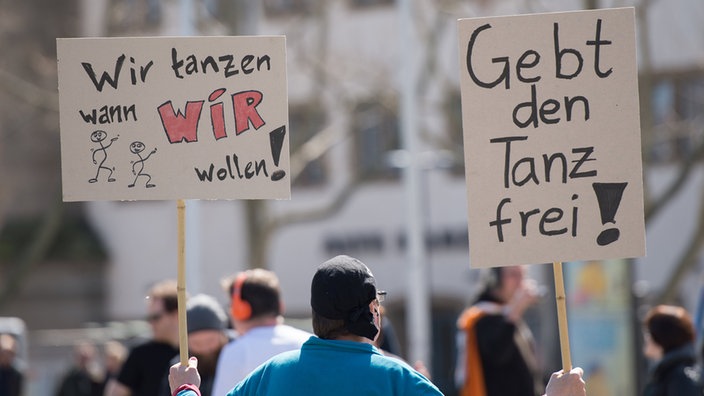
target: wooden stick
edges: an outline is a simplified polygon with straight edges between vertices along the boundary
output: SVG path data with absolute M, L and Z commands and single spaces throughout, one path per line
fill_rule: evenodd
M 561 355 L 562 356 L 563 372 L 568 373 L 572 368 L 568 331 L 565 291 L 563 277 L 562 262 L 558 261 L 553 263 L 553 269 L 554 275 L 557 310 L 559 332 Z
M 185 201 L 180 198 L 177 202 L 178 230 L 178 266 L 177 289 L 178 315 L 179 341 L 180 361 L 181 365 L 187 365 L 189 356 L 188 349 L 186 305 L 185 247 Z

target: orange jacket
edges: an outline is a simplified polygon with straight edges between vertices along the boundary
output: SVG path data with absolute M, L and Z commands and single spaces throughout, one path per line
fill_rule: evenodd
M 470 307 L 463 312 L 458 320 L 458 327 L 466 332 L 466 344 L 465 381 L 460 392 L 460 396 L 485 396 L 486 392 L 482 366 L 477 342 L 476 338 L 475 325 L 480 318 L 486 314 L 486 312 L 476 307 Z

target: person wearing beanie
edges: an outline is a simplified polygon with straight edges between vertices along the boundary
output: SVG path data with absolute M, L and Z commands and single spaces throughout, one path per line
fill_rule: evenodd
M 299 349 L 312 335 L 307 332 L 285 324 L 282 316 L 283 306 L 278 278 L 274 272 L 263 269 L 251 269 L 237 274 L 223 281 L 223 285 L 231 298 L 230 315 L 237 338 L 226 345 L 223 349 L 218 360 L 212 395 L 223 396 L 257 367 L 272 357 L 283 352 Z
M 380 303 L 374 278 L 369 268 L 357 259 L 347 256 L 337 256 L 323 263 L 316 271 L 311 286 L 311 303 L 315 336 L 311 337 L 299 350 L 287 352 L 276 356 L 260 366 L 229 392 L 228 396 L 250 395 L 267 396 L 290 395 L 334 395 L 338 396 L 355 395 L 442 395 L 438 388 L 402 360 L 384 355 L 372 344 L 381 326 L 378 311 Z M 197 369 L 197 359 L 190 359 L 188 365 L 174 364 L 170 370 L 169 381 L 174 396 L 194 396 L 199 394 L 198 386 L 200 382 Z M 554 373 L 548 385 L 546 396 L 586 396 L 586 391 L 580 367 L 566 374 Z M 505 376 L 509 381 L 512 375 L 509 371 Z
M 212 296 L 205 294 L 199 294 L 187 299 L 186 307 L 187 323 L 188 347 L 189 354 L 197 358 L 199 363 L 198 371 L 201 378 L 200 391 L 202 396 L 216 395 L 212 392 L 217 362 L 223 348 L 232 338 L 227 327 L 227 316 L 223 308 Z M 171 396 L 167 374 L 164 378 L 160 395 L 165 396 Z M 180 360 L 178 356 L 172 360 L 171 364 L 175 364 Z
M 189 299 L 187 303 L 187 327 L 189 351 L 191 355 L 197 357 L 199 362 L 198 370 L 201 377 L 201 396 L 210 396 L 215 376 L 218 359 L 224 346 L 231 340 L 227 327 L 227 316 L 223 308 L 212 296 L 200 294 Z

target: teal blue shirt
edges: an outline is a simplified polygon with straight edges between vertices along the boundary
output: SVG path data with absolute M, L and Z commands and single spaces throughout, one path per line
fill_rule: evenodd
M 228 393 L 228 396 L 249 395 L 253 396 L 304 395 L 308 396 L 325 395 L 347 396 L 372 395 L 386 396 L 399 395 L 442 395 L 438 388 L 407 364 L 400 360 L 382 355 L 373 345 L 358 342 L 337 340 L 325 340 L 312 336 L 300 349 L 279 354 L 260 366 Z M 181 392 L 178 396 L 189 396 L 194 393 Z
M 325 340 L 312 336 L 299 350 L 283 353 L 273 358 L 258 368 L 229 392 L 228 396 L 250 395 L 254 396 L 299 395 L 332 395 L 341 396 L 378 395 L 382 396 L 401 395 L 438 395 L 442 394 L 431 382 L 405 363 L 397 359 L 384 356 L 372 345 L 358 342 L 337 340 Z

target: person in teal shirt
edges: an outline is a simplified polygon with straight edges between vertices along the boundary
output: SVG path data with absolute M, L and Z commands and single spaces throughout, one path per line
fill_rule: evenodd
M 337 256 L 325 262 L 317 270 L 311 283 L 311 300 L 313 328 L 315 335 L 305 342 L 300 350 L 283 353 L 272 358 L 257 368 L 231 390 L 226 396 L 331 395 L 442 395 L 439 389 L 425 377 L 401 360 L 383 355 L 373 344 L 381 326 L 379 312 L 380 300 L 384 293 L 377 291 L 374 277 L 368 267 L 357 259 L 347 256 Z M 198 385 L 197 360 L 192 357 L 187 366 L 175 365 L 171 368 L 169 378 L 171 389 L 175 396 L 199 396 Z M 548 396 L 585 396 L 584 383 L 581 378 L 581 373 L 563 376 L 560 385 L 569 379 L 569 385 L 578 388 L 581 383 L 582 393 L 548 393 Z
M 373 346 L 365 342 L 346 340 L 330 340 L 312 337 L 297 351 L 286 352 L 258 368 L 232 390 L 228 395 L 329 395 L 333 394 L 342 396 L 373 395 L 443 395 L 431 382 L 405 363 L 397 359 L 385 357 Z

